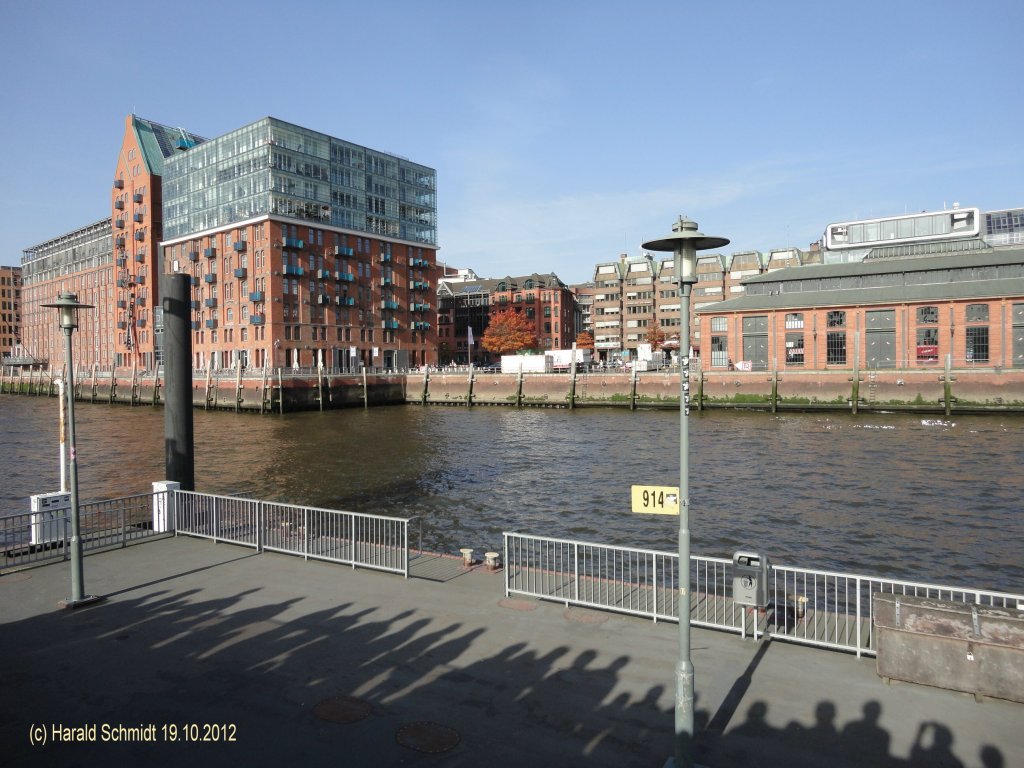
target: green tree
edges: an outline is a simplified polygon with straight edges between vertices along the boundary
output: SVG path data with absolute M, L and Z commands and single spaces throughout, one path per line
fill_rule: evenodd
M 535 327 L 521 314 L 512 309 L 506 309 L 492 315 L 481 342 L 483 349 L 496 355 L 513 354 L 525 349 L 536 348 L 538 344 Z

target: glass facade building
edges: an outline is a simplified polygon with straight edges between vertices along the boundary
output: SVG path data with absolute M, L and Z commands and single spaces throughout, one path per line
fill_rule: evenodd
M 168 241 L 268 215 L 307 221 L 319 225 L 433 246 L 437 244 L 436 207 L 436 171 L 403 158 L 370 149 L 270 117 L 266 118 L 185 150 L 165 161 L 163 176 L 163 238 Z

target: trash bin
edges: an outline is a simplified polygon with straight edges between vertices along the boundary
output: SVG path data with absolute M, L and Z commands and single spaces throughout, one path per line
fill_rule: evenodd
M 768 605 L 768 575 L 770 564 L 768 558 L 757 553 L 752 552 L 736 551 L 733 556 L 733 599 L 736 604 L 752 606 L 763 608 Z

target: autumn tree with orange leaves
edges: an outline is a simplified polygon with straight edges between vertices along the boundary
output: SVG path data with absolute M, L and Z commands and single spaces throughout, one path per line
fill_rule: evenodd
M 576 345 L 578 349 L 586 349 L 593 350 L 595 347 L 594 339 L 591 333 L 583 331 L 576 336 Z
M 666 336 L 663 330 L 659 325 L 656 324 L 649 326 L 646 336 L 646 342 L 650 344 L 653 350 L 659 350 L 664 344 L 666 340 Z
M 507 309 L 496 313 L 491 317 L 481 342 L 483 349 L 497 355 L 514 354 L 522 350 L 538 347 L 538 342 L 534 325 L 521 314 L 512 309 Z

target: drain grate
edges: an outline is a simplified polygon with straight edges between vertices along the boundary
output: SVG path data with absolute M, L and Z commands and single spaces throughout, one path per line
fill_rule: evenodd
M 349 696 L 342 696 L 323 700 L 315 705 L 313 711 L 315 716 L 319 719 L 340 724 L 349 724 L 364 720 L 372 711 L 372 705 L 368 702 L 358 698 Z
M 445 752 L 452 749 L 460 743 L 461 737 L 459 733 L 453 729 L 439 724 L 427 721 L 422 721 L 405 725 L 396 733 L 396 740 L 399 745 L 421 752 L 433 754 Z

